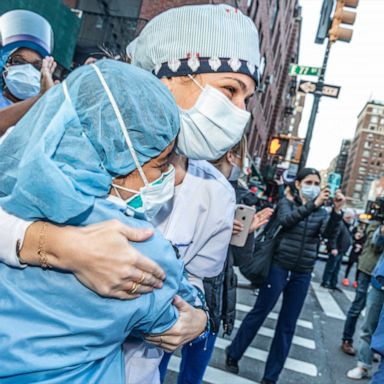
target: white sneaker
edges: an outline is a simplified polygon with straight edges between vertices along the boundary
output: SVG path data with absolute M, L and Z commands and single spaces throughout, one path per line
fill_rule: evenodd
M 358 366 L 348 371 L 346 375 L 348 378 L 358 380 L 369 378 L 371 377 L 371 371 L 366 368 L 360 367 Z

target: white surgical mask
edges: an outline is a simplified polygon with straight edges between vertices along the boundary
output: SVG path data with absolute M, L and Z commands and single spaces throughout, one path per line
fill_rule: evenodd
M 232 166 L 230 174 L 228 178 L 229 181 L 236 181 L 240 178 L 242 170 L 242 168 L 237 165 L 238 164 L 232 163 Z
M 167 172 L 163 173 L 161 177 L 154 181 L 146 184 L 138 191 L 112 184 L 117 194 L 126 204 L 128 214 L 136 218 L 152 221 L 153 219 L 164 205 L 173 198 L 174 194 L 175 174 L 175 169 L 171 164 Z M 120 195 L 118 189 L 133 193 L 135 194 L 127 200 L 123 200 Z
M 139 191 L 128 189 L 120 186 L 112 185 L 119 196 L 117 188 L 131 192 L 136 194 L 126 201 L 127 205 L 127 213 L 137 218 L 145 219 L 151 221 L 165 203 L 172 198 L 174 194 L 175 170 L 173 166 L 157 180 L 151 183 L 149 183 L 141 166 L 134 148 L 129 136 L 128 131 L 119 109 L 111 91 L 108 86 L 101 72 L 97 66 L 93 64 L 91 64 L 98 76 L 100 81 L 103 86 L 111 104 L 124 137 L 139 174 L 143 181 L 144 185 Z M 142 203 L 140 204 L 134 200 L 140 198 Z
M 321 190 L 319 186 L 315 186 L 309 185 L 310 186 L 304 185 L 301 188 L 301 193 L 304 198 L 309 201 L 316 199 L 318 195 L 319 195 Z
M 191 78 L 202 90 L 194 106 L 190 109 L 186 110 L 180 109 L 181 124 L 176 146 L 176 152 L 191 159 L 202 160 L 215 160 L 221 157 L 237 143 L 239 142 L 250 117 L 250 113 L 235 106 L 223 93 L 208 84 L 203 88 L 194 78 L 190 76 Z
M 3 74 L 5 83 L 7 88 L 11 94 L 20 100 L 25 100 L 37 95 L 40 91 L 40 81 L 41 75 L 39 71 L 31 64 L 22 64 L 8 67 Z

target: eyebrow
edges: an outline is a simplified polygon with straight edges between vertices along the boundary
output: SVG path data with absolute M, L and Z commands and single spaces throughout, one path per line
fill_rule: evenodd
M 247 87 L 245 83 L 242 81 L 241 80 L 230 77 L 225 77 L 223 78 L 228 79 L 236 81 L 240 86 L 243 92 L 246 92 L 247 91 Z

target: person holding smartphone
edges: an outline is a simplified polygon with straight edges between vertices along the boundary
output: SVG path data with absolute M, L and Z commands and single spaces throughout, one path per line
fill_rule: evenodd
M 277 302 L 282 293 L 283 301 L 278 320 L 275 333 L 268 357 L 262 381 L 263 384 L 276 384 L 282 370 L 290 348 L 296 324 L 305 300 L 311 279 L 311 274 L 315 264 L 320 236 L 327 237 L 333 236 L 336 227 L 341 219 L 341 207 L 344 202 L 344 196 L 340 194 L 330 215 L 323 206 L 324 202 L 329 198 L 329 190 L 320 188 L 321 177 L 318 171 L 312 168 L 304 168 L 298 174 L 294 184 L 278 204 L 277 208 L 276 219 L 282 227 L 274 254 L 272 266 L 268 278 L 259 290 L 259 294 L 253 308 L 244 319 L 235 338 L 226 350 L 226 369 L 234 373 L 239 373 L 238 362 L 256 335 L 262 324 Z

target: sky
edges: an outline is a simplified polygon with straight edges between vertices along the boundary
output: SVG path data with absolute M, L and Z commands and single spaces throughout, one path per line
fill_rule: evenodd
M 338 99 L 322 97 L 319 107 L 307 165 L 321 169 L 327 168 L 332 159 L 338 154 L 343 138 L 353 138 L 358 115 L 368 100 L 373 99 L 384 101 L 384 0 L 360 0 L 358 5 L 356 22 L 353 26 L 353 35 L 351 43 L 337 42 L 332 46 L 324 83 L 341 86 L 340 94 Z M 325 46 L 314 43 L 323 0 L 300 0 L 303 20 L 299 64 L 320 67 L 322 63 Z M 306 98 L 303 117 L 299 129 L 300 136 L 305 136 L 306 130 L 314 96 L 308 94 Z M 316 80 L 316 77 L 303 77 L 302 80 Z

